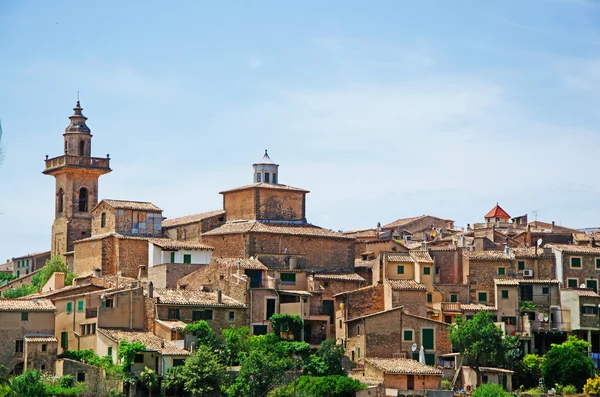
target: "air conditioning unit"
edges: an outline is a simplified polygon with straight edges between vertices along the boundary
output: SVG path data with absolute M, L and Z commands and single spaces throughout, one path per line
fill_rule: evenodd
M 523 276 L 526 277 L 533 277 L 533 270 L 529 270 L 525 269 L 527 270 L 523 270 Z

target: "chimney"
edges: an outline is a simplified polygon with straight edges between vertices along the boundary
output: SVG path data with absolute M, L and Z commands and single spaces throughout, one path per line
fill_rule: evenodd
M 551 232 L 554 232 L 555 226 L 555 221 L 552 221 L 551 226 Z
M 148 284 L 148 297 L 152 299 L 153 297 L 154 299 L 154 290 L 153 283 L 151 280 Z
M 596 247 L 596 241 L 594 236 L 592 236 L 591 238 L 590 245 L 591 243 L 591 247 Z
M 220 304 L 224 303 L 222 301 L 222 289 L 218 288 L 220 289 L 217 289 L 217 299 L 219 304 Z
M 469 224 L 467 224 L 467 231 L 471 229 L 471 225 Z
M 100 277 L 101 275 L 101 269 L 99 268 L 94 268 L 93 275 L 96 277 Z
M 381 238 L 380 237 L 381 229 L 381 224 L 379 221 L 377 224 L 376 233 L 377 239 Z
M 140 280 L 141 281 L 146 267 L 144 266 L 146 265 L 141 265 L 139 266 L 138 275 L 138 280 Z

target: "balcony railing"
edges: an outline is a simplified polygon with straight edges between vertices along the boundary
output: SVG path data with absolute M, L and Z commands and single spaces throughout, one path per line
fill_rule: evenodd
M 65 166 L 73 166 L 93 168 L 104 169 L 110 169 L 109 165 L 110 157 L 102 158 L 89 157 L 66 155 L 61 156 L 45 160 L 45 170 L 48 171 L 57 168 Z
M 564 322 L 555 322 L 547 321 L 549 322 L 539 321 L 530 321 L 530 327 L 531 331 L 535 331 L 558 332 L 565 332 L 570 331 L 570 323 Z
M 442 302 L 442 311 L 445 312 L 451 312 L 460 313 L 461 311 L 461 307 L 459 302 Z

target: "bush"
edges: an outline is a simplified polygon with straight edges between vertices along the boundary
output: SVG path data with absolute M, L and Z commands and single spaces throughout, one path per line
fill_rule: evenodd
M 583 387 L 587 379 L 593 376 L 594 372 L 594 365 L 587 352 L 590 344 L 571 335 L 568 340 L 561 344 L 552 344 L 551 348 L 546 354 L 542 363 L 542 374 L 547 384 L 552 385 L 557 383 L 562 384 L 573 384 L 579 391 Z
M 600 376 L 596 375 L 592 378 L 588 378 L 583 388 L 583 392 L 588 395 L 593 396 L 600 396 Z
M 59 379 L 59 383 L 60 387 L 65 388 L 69 388 L 74 386 L 75 382 L 75 378 L 71 375 L 64 375 Z
M 442 389 L 445 390 L 451 390 L 451 382 L 447 379 L 443 379 L 441 383 Z
M 36 286 L 30 285 L 24 285 L 19 287 L 11 289 L 8 290 L 3 293 L 3 297 L 5 298 L 9 298 L 13 299 L 18 298 L 36 293 L 38 292 L 38 288 Z
M 285 386 L 280 387 L 269 393 L 268 397 L 291 397 L 295 396 L 304 397 L 350 397 L 354 396 L 356 391 L 367 387 L 356 380 L 346 376 L 332 375 L 334 376 L 317 377 L 303 376 L 295 381 L 295 387 L 293 382 Z
M 482 384 L 476 388 L 471 397 L 510 397 L 510 394 L 502 388 L 502 386 L 495 384 Z
M 567 385 L 562 388 L 562 394 L 565 395 L 573 395 L 577 394 L 577 388 L 573 385 Z
M 536 387 L 530 389 L 525 392 L 527 394 L 531 397 L 542 397 L 542 391 L 540 387 Z
M 45 393 L 50 396 L 57 397 L 71 397 L 80 396 L 85 389 L 85 385 L 81 384 L 76 387 L 63 387 L 55 385 L 49 385 L 45 386 Z

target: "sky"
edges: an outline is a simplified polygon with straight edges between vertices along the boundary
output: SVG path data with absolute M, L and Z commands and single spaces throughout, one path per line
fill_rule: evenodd
M 428 214 L 455 220 L 457 226 L 483 221 L 483 217 L 497 202 L 512 216 L 528 214 L 541 220 L 577 228 L 600 226 L 598 163 L 600 144 L 600 2 L 590 0 L 406 1 L 244 1 L 214 2 L 116 1 L 88 2 L 0 0 L 0 113 L 4 158 L 0 170 L 0 260 L 50 249 L 55 193 L 54 177 L 43 175 L 44 158 L 62 155 L 63 136 L 78 93 L 93 136 L 92 156 L 102 157 L 110 153 L 112 173 L 100 177 L 99 197 L 154 202 L 170 218 L 219 209 L 223 200 L 217 192 L 252 182 L 252 166 L 266 150 L 280 166 L 279 182 L 309 190 L 306 216 L 311 223 L 334 230 L 368 228 L 401 218 Z

